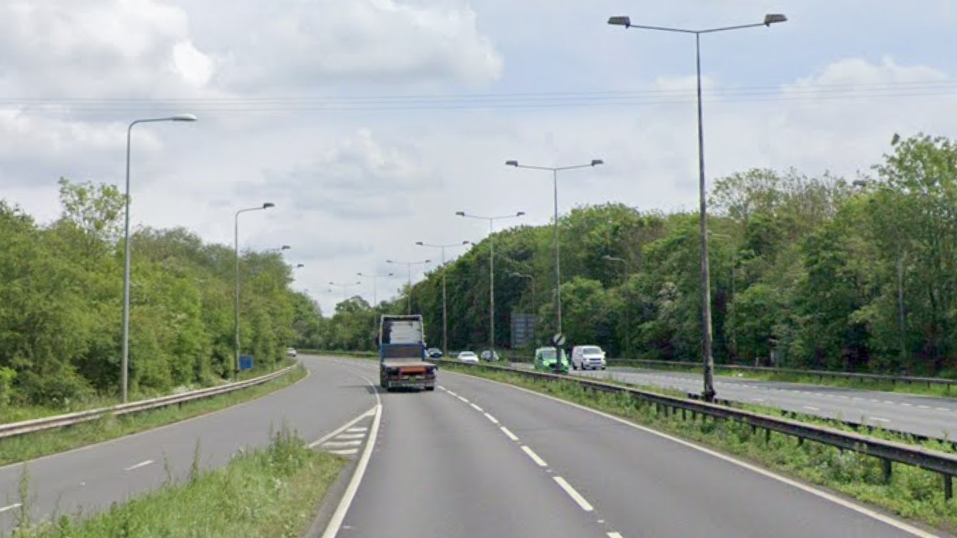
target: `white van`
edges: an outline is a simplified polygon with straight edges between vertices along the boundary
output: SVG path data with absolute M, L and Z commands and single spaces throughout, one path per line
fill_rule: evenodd
M 590 345 L 574 346 L 572 353 L 571 362 L 573 369 L 597 369 L 606 370 L 606 363 L 605 352 L 598 346 Z

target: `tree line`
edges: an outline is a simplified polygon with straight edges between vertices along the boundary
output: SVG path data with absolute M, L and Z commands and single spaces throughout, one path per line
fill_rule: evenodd
M 124 244 L 122 222 L 125 198 L 114 186 L 60 180 L 61 215 L 52 223 L 41 225 L 15 205 L 0 199 L 0 397 L 4 403 L 62 406 L 94 396 L 112 396 L 118 392 L 120 373 L 122 297 Z M 132 233 L 132 262 L 130 332 L 130 384 L 133 394 L 145 395 L 167 392 L 180 386 L 207 385 L 232 376 L 234 365 L 234 248 L 206 242 L 188 230 L 143 228 Z M 317 305 L 304 295 L 291 291 L 291 270 L 278 253 L 244 251 L 240 261 L 242 289 L 242 351 L 254 355 L 257 365 L 268 368 L 284 359 L 287 345 L 316 339 L 321 316 Z
M 796 170 L 752 169 L 714 180 L 710 193 L 709 237 L 715 358 L 718 362 L 922 375 L 957 375 L 957 142 L 921 134 L 905 139 L 894 135 L 890 149 L 875 166 L 851 179 L 828 174 L 807 175 Z M 621 204 L 579 207 L 560 217 L 563 327 L 569 344 L 599 344 L 612 356 L 664 360 L 698 360 L 700 356 L 700 237 L 697 212 L 639 211 Z M 380 312 L 403 313 L 410 292 L 414 311 L 424 315 L 430 345 L 442 345 L 442 273 L 447 277 L 450 349 L 486 349 L 488 340 L 489 237 L 458 259 L 436 270 L 394 299 L 374 306 L 357 297 L 339 304 L 333 317 L 325 321 L 323 346 L 340 349 L 374 349 L 375 319 Z M 520 226 L 495 233 L 496 346 L 509 346 L 512 313 L 532 313 L 538 316 L 535 345 L 542 345 L 555 330 L 553 232 L 551 226 Z

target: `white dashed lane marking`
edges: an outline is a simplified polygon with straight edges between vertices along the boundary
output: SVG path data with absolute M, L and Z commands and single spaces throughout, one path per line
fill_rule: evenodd
M 532 450 L 532 449 L 524 445 L 520 447 L 535 463 L 541 467 L 547 467 L 547 463 Z
M 501 426 L 500 428 L 503 433 L 513 441 L 519 441 L 519 438 L 505 426 Z
M 563 478 L 559 476 L 553 477 L 553 478 L 558 485 L 586 512 L 590 512 L 594 510 L 593 506 L 580 494 Z

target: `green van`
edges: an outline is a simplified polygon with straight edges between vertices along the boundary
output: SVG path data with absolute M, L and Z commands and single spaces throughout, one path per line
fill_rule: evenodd
M 556 351 L 554 347 L 541 347 L 535 350 L 534 369 L 540 371 L 555 373 Z M 559 373 L 567 374 L 569 370 L 569 361 L 564 349 L 561 349 L 560 368 Z

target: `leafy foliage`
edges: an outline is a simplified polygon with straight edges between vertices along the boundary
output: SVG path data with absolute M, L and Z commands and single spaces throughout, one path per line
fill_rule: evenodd
M 0 201 L 0 331 L 0 401 L 67 408 L 93 396 L 108 396 L 117 392 L 120 370 L 123 260 L 122 220 L 125 200 L 115 187 L 75 183 L 60 179 L 60 193 L 63 210 L 59 219 L 42 227 L 17 208 Z M 145 228 L 132 233 L 131 327 L 130 346 L 131 391 L 145 395 L 168 391 L 176 387 L 210 383 L 233 374 L 234 254 L 232 248 L 204 243 L 198 236 L 184 229 L 160 230 Z M 290 290 L 291 271 L 278 255 L 244 252 L 240 261 L 242 290 L 242 351 L 255 355 L 258 365 L 268 368 L 284 359 L 286 346 L 316 341 L 320 312 L 313 301 Z
M 957 141 L 919 135 L 905 139 L 895 136 L 890 151 L 874 169 L 874 177 L 861 176 L 852 182 L 826 173 L 815 177 L 794 171 L 750 170 L 713 180 L 709 232 L 714 352 L 717 361 L 928 375 L 957 375 Z M 577 208 L 559 219 L 564 329 L 570 344 L 599 344 L 613 356 L 673 360 L 696 360 L 700 355 L 700 240 L 697 213 L 640 212 L 619 203 Z M 495 345 L 508 348 L 512 313 L 538 314 L 537 344 L 543 344 L 556 328 L 553 229 L 549 226 L 512 228 L 495 234 Z M 442 342 L 441 276 L 445 273 L 448 289 L 449 346 L 453 349 L 484 348 L 489 340 L 489 242 L 488 238 L 454 262 L 438 269 L 395 300 L 378 306 L 381 311 L 403 312 L 410 292 L 414 311 L 424 313 L 430 343 Z M 336 333 L 339 322 L 334 320 L 328 331 Z

